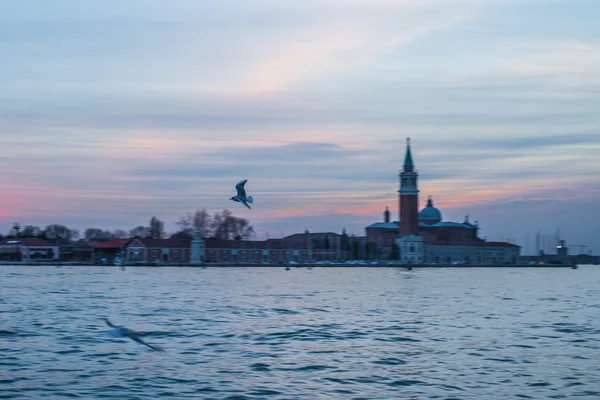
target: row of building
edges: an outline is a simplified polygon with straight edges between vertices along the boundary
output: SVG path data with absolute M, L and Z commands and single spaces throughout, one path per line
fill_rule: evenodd
M 326 261 L 339 261 L 356 259 L 367 260 L 390 260 L 397 259 L 398 252 L 394 257 L 392 246 L 388 249 L 367 241 L 367 237 L 351 237 L 347 246 L 343 245 L 344 235 L 332 232 L 295 234 L 279 239 L 270 239 L 261 241 L 231 240 L 201 240 L 136 238 L 124 239 L 114 239 L 104 242 L 97 242 L 80 240 L 72 243 L 59 245 L 39 238 L 6 239 L 0 242 L 0 260 L 29 262 L 48 261 L 78 262 L 96 264 L 112 264 L 122 261 L 129 264 L 185 265 L 192 263 L 266 263 Z M 478 263 L 514 263 L 518 254 L 505 244 L 493 242 L 486 242 L 485 246 L 472 247 L 449 246 L 443 252 L 437 247 L 427 247 L 428 254 L 424 262 L 445 263 L 455 262 Z
M 430 196 L 424 209 L 419 210 L 418 174 L 414 165 L 409 138 L 407 144 L 403 168 L 399 174 L 400 183 L 398 193 L 399 219 L 391 222 L 391 214 L 387 206 L 382 220 L 365 227 L 365 236 L 353 237 L 331 232 L 294 234 L 280 239 L 270 239 L 262 241 L 244 240 L 205 240 L 198 236 L 193 240 L 136 238 L 111 240 L 106 242 L 89 242 L 81 241 L 65 246 L 57 246 L 40 239 L 10 239 L 0 243 L 0 258 L 18 257 L 23 260 L 56 259 L 98 263 L 112 263 L 117 256 L 125 262 L 151 264 L 194 264 L 207 262 L 238 263 L 338 260 L 360 259 L 365 260 L 398 260 L 403 263 L 424 263 L 515 264 L 520 261 L 520 247 L 511 243 L 486 241 L 478 236 L 479 226 L 477 222 L 471 223 L 467 215 L 462 222 L 443 221 L 441 212 L 434 205 Z
M 173 265 L 208 262 L 223 263 L 273 263 L 294 261 L 300 262 L 349 259 L 354 258 L 367 259 L 377 256 L 365 254 L 365 249 L 360 250 L 355 258 L 350 250 L 342 250 L 342 234 L 330 233 L 315 233 L 295 234 L 279 239 L 270 239 L 262 241 L 201 239 L 190 240 L 182 239 L 158 239 L 144 238 L 114 239 L 102 242 L 80 240 L 72 243 L 60 245 L 38 238 L 7 239 L 0 242 L 0 259 L 8 261 L 58 261 L 100 264 L 112 264 L 121 260 L 127 263 Z M 360 243 L 364 243 L 364 238 L 359 238 Z

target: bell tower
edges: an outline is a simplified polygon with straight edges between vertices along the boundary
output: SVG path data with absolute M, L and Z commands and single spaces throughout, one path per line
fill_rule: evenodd
M 405 158 L 403 168 L 399 175 L 400 180 L 399 199 L 399 237 L 410 235 L 418 235 L 419 231 L 418 220 L 418 194 L 419 192 L 417 183 L 418 179 L 418 174 L 415 170 L 411 152 L 410 138 L 407 138 L 407 144 Z

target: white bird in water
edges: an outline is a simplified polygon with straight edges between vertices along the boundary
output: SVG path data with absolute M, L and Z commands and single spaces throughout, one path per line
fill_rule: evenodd
M 132 330 L 123 326 L 116 326 L 110 322 L 106 317 L 104 320 L 109 327 L 113 328 L 107 333 L 114 337 L 126 337 L 146 346 L 147 346 L 156 351 L 165 351 L 160 347 L 151 345 L 142 340 L 140 336 L 139 337 L 140 333 Z
M 232 200 L 236 202 L 240 202 L 246 206 L 247 208 L 251 209 L 251 208 L 248 203 L 253 203 L 253 198 L 250 196 L 246 196 L 246 192 L 244 187 L 247 181 L 247 179 L 240 181 L 236 186 L 237 194 L 237 195 L 230 198 L 230 200 Z

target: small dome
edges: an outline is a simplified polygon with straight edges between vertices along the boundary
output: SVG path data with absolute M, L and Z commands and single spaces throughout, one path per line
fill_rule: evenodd
M 443 219 L 439 210 L 433 206 L 432 200 L 433 199 L 429 198 L 426 207 L 420 211 L 419 216 L 419 221 L 425 223 L 430 224 L 434 224 L 439 222 Z

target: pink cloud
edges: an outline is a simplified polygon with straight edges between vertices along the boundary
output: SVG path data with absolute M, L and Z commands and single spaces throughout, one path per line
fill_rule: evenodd
M 9 217 L 17 215 L 25 209 L 27 205 L 20 193 L 11 192 L 5 191 L 0 198 L 0 217 Z

